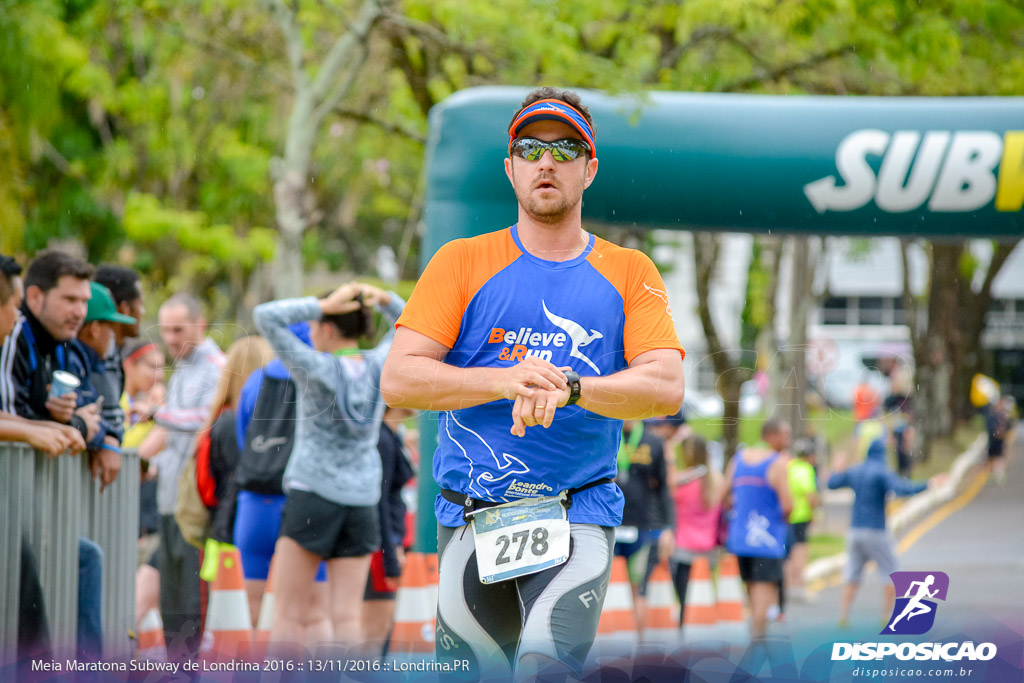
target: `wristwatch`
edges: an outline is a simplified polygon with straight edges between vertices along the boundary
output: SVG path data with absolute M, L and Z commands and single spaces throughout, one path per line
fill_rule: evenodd
M 580 376 L 575 371 L 568 369 L 564 371 L 569 387 L 569 396 L 566 405 L 566 407 L 574 405 L 578 402 L 581 396 L 581 391 Z

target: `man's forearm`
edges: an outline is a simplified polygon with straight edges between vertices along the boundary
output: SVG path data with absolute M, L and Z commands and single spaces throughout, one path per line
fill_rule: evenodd
M 0 441 L 23 442 L 27 442 L 28 438 L 28 429 L 30 429 L 30 422 L 6 413 L 0 413 Z
M 684 390 L 682 365 L 679 361 L 677 370 L 674 363 L 652 362 L 635 365 L 608 376 L 583 376 L 580 383 L 581 395 L 578 405 L 591 412 L 614 419 L 644 419 L 655 416 L 675 414 L 681 406 Z
M 389 358 L 381 378 L 381 392 L 386 403 L 391 407 L 438 411 L 463 409 L 490 402 L 503 398 L 500 368 L 459 368 L 431 358 L 420 356 L 405 356 L 400 359 Z

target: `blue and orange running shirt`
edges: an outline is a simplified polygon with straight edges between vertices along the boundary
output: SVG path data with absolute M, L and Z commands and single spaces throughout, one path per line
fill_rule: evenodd
M 684 353 L 676 334 L 663 282 L 652 261 L 640 251 L 623 248 L 591 235 L 582 255 L 565 262 L 546 261 L 528 253 L 521 244 L 515 227 L 445 244 L 429 262 L 396 326 L 405 326 L 450 348 L 444 362 L 457 367 L 506 367 L 534 355 L 559 367 L 569 366 L 581 376 L 605 376 L 624 369 L 636 356 L 653 349 L 674 349 Z M 601 479 L 615 477 L 622 423 L 573 406 L 557 409 L 551 428 L 528 427 L 524 438 L 511 435 L 513 401 L 502 399 L 473 407 L 439 413 L 439 444 L 433 459 L 433 475 L 440 486 L 483 500 L 508 502 L 525 497 L 548 496 Z M 604 484 L 576 494 L 569 512 L 569 521 L 616 527 L 621 521 L 623 496 L 615 484 Z M 440 524 L 452 527 L 463 525 L 462 508 L 438 496 L 434 508 Z

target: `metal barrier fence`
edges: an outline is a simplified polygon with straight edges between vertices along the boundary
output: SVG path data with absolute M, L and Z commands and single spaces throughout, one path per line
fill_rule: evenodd
M 101 494 L 99 482 L 92 479 L 85 454 L 51 458 L 23 444 L 0 442 L 0 625 L 0 662 L 12 662 L 16 654 L 21 547 L 23 540 L 29 543 L 37 560 L 52 644 L 57 651 L 73 651 L 76 644 L 78 588 L 78 539 L 81 535 L 97 543 L 103 550 L 102 583 L 102 613 L 105 657 L 113 658 L 131 655 L 133 647 L 129 634 L 133 628 L 139 518 L 139 463 L 136 451 L 126 450 L 123 454 L 122 469 L 116 481 Z

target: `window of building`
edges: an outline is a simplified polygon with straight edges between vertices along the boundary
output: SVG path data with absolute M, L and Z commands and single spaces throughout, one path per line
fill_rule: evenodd
M 892 298 L 892 324 L 897 325 L 903 325 L 907 324 L 907 318 L 902 296 Z
M 821 323 L 827 325 L 831 324 L 842 325 L 847 324 L 847 312 L 849 305 L 849 301 L 847 297 L 828 297 L 823 303 L 821 315 L 822 318 Z
M 859 313 L 858 320 L 861 325 L 882 325 L 885 321 L 885 307 L 882 297 L 861 297 L 858 302 L 859 306 Z

